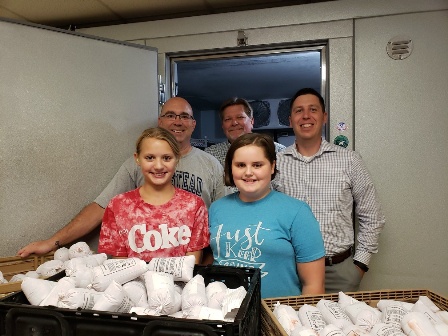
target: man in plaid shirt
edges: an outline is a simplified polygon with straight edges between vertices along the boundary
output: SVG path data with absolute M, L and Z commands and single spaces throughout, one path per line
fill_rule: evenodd
M 327 114 L 322 96 L 314 89 L 306 88 L 298 91 L 291 100 L 290 124 L 294 131 L 296 139 L 294 144 L 277 154 L 277 168 L 279 173 L 272 184 L 274 188 L 309 204 L 320 225 L 326 251 L 326 270 L 325 285 L 327 293 L 357 291 L 363 276 L 367 271 L 372 254 L 377 253 L 379 236 L 385 221 L 372 180 L 360 156 L 356 152 L 329 143 L 321 138 L 323 125 L 327 122 Z M 359 223 L 355 245 L 355 236 L 353 208 Z

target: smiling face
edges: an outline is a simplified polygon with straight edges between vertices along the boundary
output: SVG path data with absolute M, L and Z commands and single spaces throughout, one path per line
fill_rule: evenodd
M 247 115 L 244 109 L 244 105 L 232 105 L 225 108 L 222 113 L 222 126 L 224 133 L 229 141 L 232 142 L 241 135 L 249 133 L 252 131 L 254 120 Z
M 297 97 L 294 101 L 291 108 L 290 125 L 293 129 L 296 137 L 296 141 L 299 145 L 302 141 L 309 142 L 321 143 L 321 139 L 323 126 L 327 121 L 327 113 L 323 110 L 318 97 L 312 94 L 305 94 Z
M 135 153 L 134 155 L 136 162 L 140 167 L 145 180 L 145 183 L 154 187 L 160 188 L 171 184 L 171 179 L 174 174 L 176 165 L 178 161 L 175 154 L 167 141 L 154 138 L 144 138 L 140 144 L 140 149 L 139 153 Z
M 168 130 L 176 139 L 179 144 L 181 151 L 185 151 L 191 147 L 190 142 L 192 134 L 195 128 L 196 122 L 193 118 L 186 119 L 178 117 L 186 114 L 193 117 L 193 112 L 191 106 L 185 99 L 178 97 L 170 98 L 163 106 L 158 121 L 158 125 L 163 128 Z M 176 114 L 177 116 L 174 120 L 164 117 L 168 114 Z
M 255 145 L 247 145 L 237 149 L 234 153 L 231 166 L 233 180 L 240 193 L 239 196 L 242 201 L 247 202 L 252 202 L 264 198 L 270 191 L 270 187 L 271 177 L 275 170 L 275 162 L 271 164 L 271 163 L 267 158 L 263 148 Z

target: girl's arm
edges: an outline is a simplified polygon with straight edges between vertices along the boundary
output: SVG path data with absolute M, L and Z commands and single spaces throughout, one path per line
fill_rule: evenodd
M 214 260 L 213 251 L 212 251 L 210 246 L 207 247 L 206 247 L 202 250 L 203 252 L 202 261 L 202 265 L 206 265 L 213 264 Z
M 297 263 L 297 269 L 302 286 L 302 295 L 311 294 L 325 294 L 325 258 L 323 257 L 314 261 L 303 263 Z

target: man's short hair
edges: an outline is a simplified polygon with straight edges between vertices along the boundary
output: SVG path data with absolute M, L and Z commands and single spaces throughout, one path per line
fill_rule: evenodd
M 312 88 L 302 88 L 294 94 L 294 95 L 291 99 L 290 105 L 290 109 L 291 111 L 294 102 L 299 96 L 309 94 L 313 95 L 317 97 L 318 97 L 321 107 L 323 112 L 325 112 L 325 103 L 323 98 L 319 92 Z
M 225 109 L 230 106 L 237 105 L 242 105 L 244 110 L 246 114 L 249 118 L 253 118 L 253 110 L 249 103 L 244 99 L 243 98 L 233 97 L 223 102 L 220 108 L 219 113 L 221 120 L 223 120 L 224 112 Z

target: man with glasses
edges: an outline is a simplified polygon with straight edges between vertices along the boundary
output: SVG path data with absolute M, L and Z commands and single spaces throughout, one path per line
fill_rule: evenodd
M 244 134 L 251 133 L 253 128 L 254 120 L 252 107 L 250 105 L 245 99 L 235 97 L 225 101 L 221 106 L 219 113 L 222 123 L 222 128 L 228 140 L 206 148 L 205 152 L 209 153 L 217 158 L 223 167 L 224 166 L 225 158 L 228 150 L 231 144 L 235 139 Z M 285 149 L 285 146 L 275 142 L 275 147 L 277 153 Z
M 223 182 L 223 168 L 215 157 L 191 145 L 190 140 L 196 124 L 191 106 L 185 99 L 178 97 L 170 98 L 163 106 L 158 121 L 158 125 L 173 134 L 180 146 L 182 156 L 178 164 L 172 181 L 174 186 L 188 191 L 202 197 L 208 208 L 214 200 L 224 196 L 226 192 Z M 117 195 L 134 189 L 142 185 L 144 180 L 141 170 L 136 164 L 133 155 L 124 162 L 112 180 L 95 201 L 89 204 L 74 218 L 64 227 L 47 240 L 32 242 L 18 251 L 18 255 L 25 257 L 32 253 L 45 254 L 59 247 L 70 243 L 86 235 L 100 225 L 105 209 L 111 198 Z

